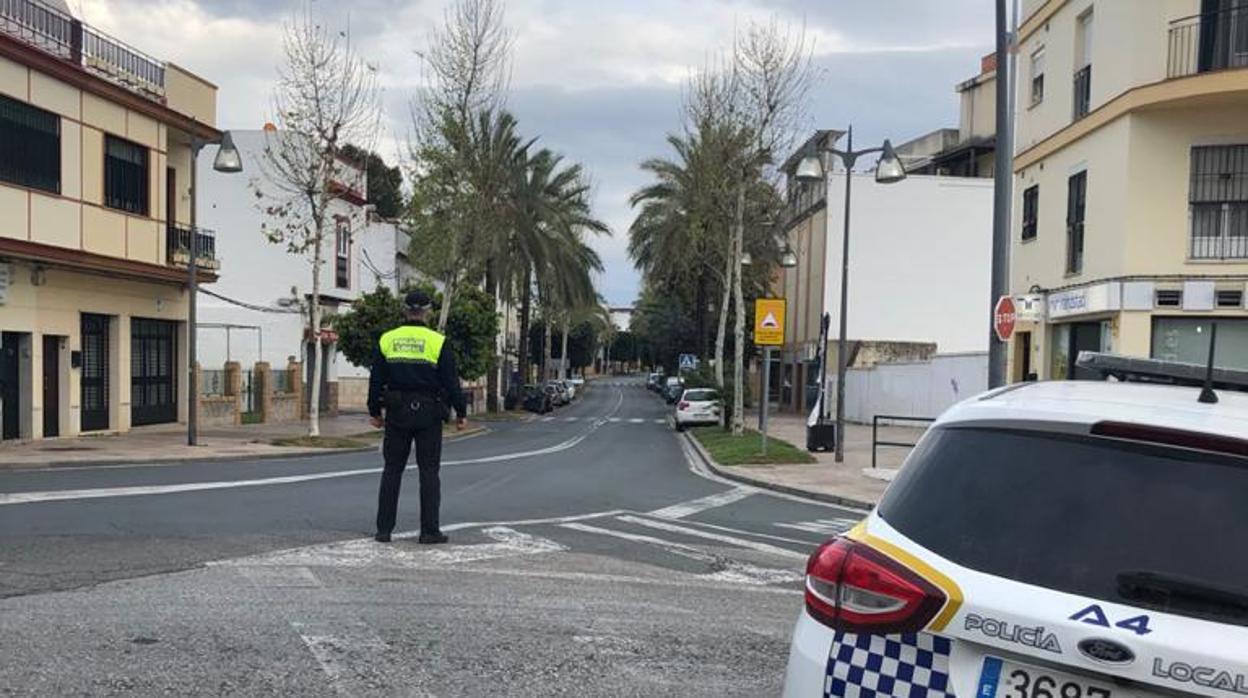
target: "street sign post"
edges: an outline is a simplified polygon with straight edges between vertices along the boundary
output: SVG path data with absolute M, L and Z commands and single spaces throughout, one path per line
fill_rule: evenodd
M 1008 342 L 1014 332 L 1017 316 L 1016 306 L 1011 296 L 1006 295 L 999 297 L 994 308 L 993 319 L 993 325 L 996 336 L 1002 342 Z
M 773 346 L 782 346 L 785 342 L 784 332 L 786 303 L 785 299 L 759 298 L 755 304 L 754 343 L 763 347 L 763 368 L 760 392 L 761 396 L 760 417 L 761 451 L 764 456 L 767 452 L 767 444 L 768 414 L 770 398 L 770 382 L 771 352 Z

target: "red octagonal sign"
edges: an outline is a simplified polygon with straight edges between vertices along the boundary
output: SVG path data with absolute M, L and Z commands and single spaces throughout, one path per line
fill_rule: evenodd
M 1003 342 L 1009 341 L 1014 331 L 1016 322 L 1016 309 L 1012 296 L 1003 296 L 998 299 L 994 309 L 993 320 L 994 330 L 999 340 Z

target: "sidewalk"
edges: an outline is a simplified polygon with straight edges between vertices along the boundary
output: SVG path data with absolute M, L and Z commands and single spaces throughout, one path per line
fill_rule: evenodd
M 245 460 L 319 454 L 347 453 L 375 449 L 382 431 L 372 429 L 364 413 L 352 413 L 319 420 L 322 437 L 351 438 L 362 442 L 362 448 L 321 448 L 272 445 L 273 440 L 307 435 L 308 422 L 271 425 L 263 424 L 201 429 L 198 447 L 186 445 L 186 424 L 173 424 L 134 428 L 126 434 L 76 437 L 0 445 L 0 470 L 37 468 L 59 466 L 170 462 L 193 460 Z M 482 430 L 471 425 L 465 435 Z
M 715 465 L 711 468 L 722 476 L 766 488 L 809 496 L 821 500 L 862 508 L 874 508 L 911 449 L 895 447 L 879 447 L 877 469 L 871 469 L 872 445 L 872 428 L 868 425 L 849 424 L 847 428 L 844 463 L 837 464 L 832 452 L 811 453 L 816 460 L 814 464 L 726 466 Z M 769 415 L 769 436 L 782 439 L 804 450 L 806 441 L 806 418 L 799 415 Z M 921 428 L 899 427 L 880 427 L 880 440 L 915 443 L 925 430 Z M 746 423 L 752 427 L 757 426 L 757 414 L 749 414 Z

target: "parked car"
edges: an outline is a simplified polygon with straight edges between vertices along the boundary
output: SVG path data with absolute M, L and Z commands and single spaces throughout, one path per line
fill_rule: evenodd
M 673 376 L 667 378 L 662 394 L 668 404 L 674 404 L 679 400 L 684 388 L 684 382 L 682 378 Z
M 585 379 L 581 377 L 575 377 L 567 379 L 567 381 L 578 393 L 582 391 L 585 384 Z
M 661 388 L 663 376 L 659 373 L 651 373 L 648 374 L 646 386 L 648 390 L 656 392 Z
M 570 379 L 557 382 L 566 393 L 569 401 L 575 400 L 577 392 L 577 389 Z
M 565 405 L 570 402 L 567 392 L 558 381 L 551 380 L 544 383 L 544 388 L 551 397 L 552 402 L 556 407 Z
M 545 414 L 549 412 L 553 409 L 553 404 L 549 395 L 542 386 L 536 385 L 525 385 L 523 389 L 523 406 L 525 410 L 540 414 Z
M 687 426 L 719 424 L 720 398 L 718 392 L 712 389 L 700 388 L 684 389 L 673 414 L 674 427 L 678 431 L 683 431 Z
M 1072 381 L 1017 384 L 962 403 L 945 412 L 921 440 L 874 512 L 846 535 L 825 543 L 808 559 L 804 603 L 793 637 L 783 695 L 793 698 L 857 695 L 1120 698 L 1167 695 L 1232 695 L 1248 693 L 1248 556 L 1242 554 L 1248 527 L 1248 394 L 1219 389 L 1217 404 L 1198 402 L 1198 387 Z

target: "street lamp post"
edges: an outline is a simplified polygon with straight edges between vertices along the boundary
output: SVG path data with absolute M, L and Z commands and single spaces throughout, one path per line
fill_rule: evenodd
M 904 167 L 895 152 L 890 141 L 886 139 L 881 147 L 853 150 L 852 125 L 847 129 L 846 150 L 827 148 L 825 154 L 840 157 L 845 169 L 845 194 L 839 325 L 838 352 L 838 377 L 836 403 L 835 462 L 843 462 L 845 434 L 845 386 L 847 370 L 847 311 L 852 170 L 858 158 L 871 153 L 881 153 L 876 168 L 875 178 L 878 183 L 885 184 L 898 182 L 906 177 Z M 809 182 L 822 180 L 825 186 L 825 202 L 830 196 L 830 186 L 820 153 L 814 152 L 802 158 L 794 175 L 801 181 Z M 823 420 L 826 410 L 826 360 L 822 367 L 820 408 L 819 421 Z
M 220 141 L 191 137 L 192 158 L 190 194 L 190 225 L 188 245 L 188 313 L 187 317 L 188 397 L 187 445 L 197 446 L 198 416 L 198 386 L 195 380 L 195 366 L 197 362 L 197 294 L 198 288 L 197 271 L 198 263 L 197 190 L 197 160 L 199 152 L 206 145 L 219 142 L 219 148 L 213 163 L 213 170 L 224 173 L 237 173 L 243 171 L 241 157 L 234 144 L 230 132 L 225 131 Z M 173 212 L 165 212 L 170 219 Z

